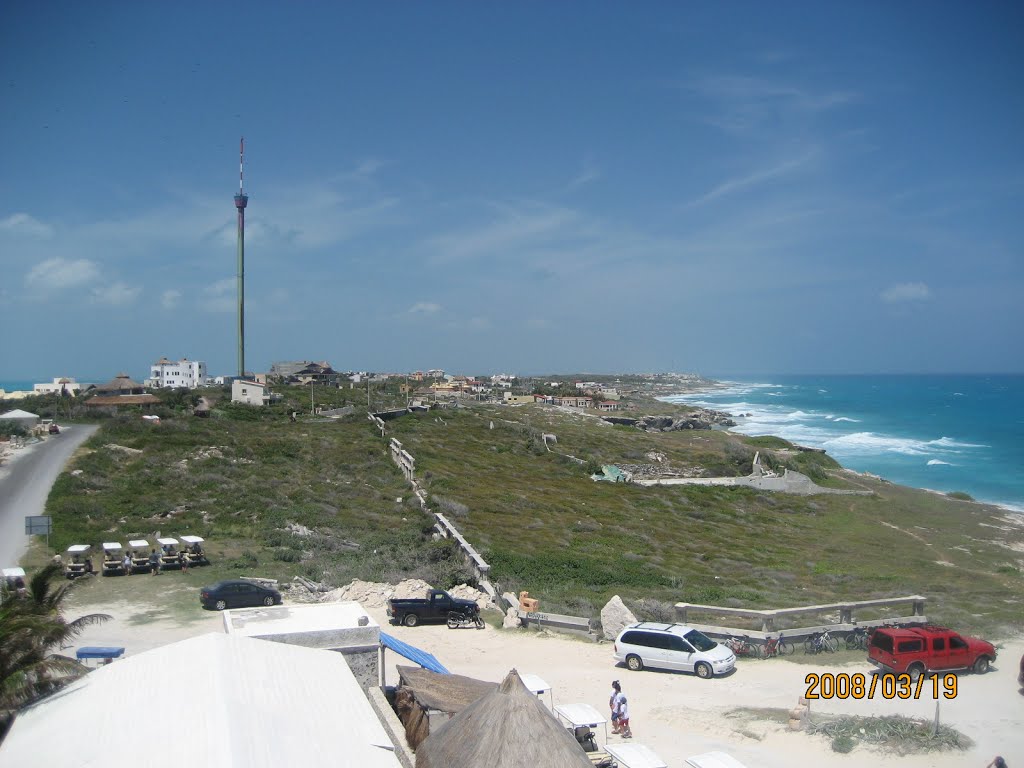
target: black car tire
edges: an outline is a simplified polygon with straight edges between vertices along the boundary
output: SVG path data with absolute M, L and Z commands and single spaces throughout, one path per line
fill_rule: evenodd
M 226 600 L 220 599 L 216 601 L 214 606 L 216 610 L 221 611 L 227 608 Z
M 975 674 L 984 674 L 989 671 L 990 661 L 987 656 L 982 655 L 978 657 L 973 666 L 972 669 Z
M 713 670 L 711 666 L 705 662 L 699 662 L 695 667 L 695 672 L 697 676 L 703 679 L 709 679 L 713 677 Z
M 631 654 L 626 657 L 626 666 L 632 671 L 642 671 L 644 668 L 644 663 L 639 655 Z
M 919 663 L 915 663 L 908 666 L 907 672 L 912 682 L 916 682 L 922 675 L 926 674 L 926 669 L 924 665 Z
M 274 598 L 271 596 L 266 596 L 263 600 L 263 605 L 269 607 L 274 605 Z
M 415 627 L 419 622 L 419 618 L 415 613 L 410 613 L 405 615 L 403 622 L 407 627 Z

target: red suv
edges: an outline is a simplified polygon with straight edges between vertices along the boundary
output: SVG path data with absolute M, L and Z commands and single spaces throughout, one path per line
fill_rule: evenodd
M 883 671 L 900 674 L 906 672 L 914 679 L 927 672 L 969 669 L 979 674 L 988 671 L 990 663 L 996 659 L 996 651 L 991 643 L 975 638 L 963 636 L 947 628 L 934 626 L 901 628 L 881 628 L 872 633 L 869 642 L 869 661 Z

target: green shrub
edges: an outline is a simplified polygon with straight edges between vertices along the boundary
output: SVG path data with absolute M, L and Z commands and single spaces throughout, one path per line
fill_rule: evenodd
M 833 738 L 831 746 L 833 751 L 845 754 L 851 752 L 856 744 L 854 740 L 850 735 L 842 734 Z

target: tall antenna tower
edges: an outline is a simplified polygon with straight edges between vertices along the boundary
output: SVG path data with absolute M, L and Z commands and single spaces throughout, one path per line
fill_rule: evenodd
M 240 169 L 238 194 L 234 196 L 234 201 L 237 212 L 237 289 L 238 296 L 237 317 L 238 345 L 238 378 L 245 378 L 245 368 L 244 285 L 244 241 L 245 211 L 248 199 L 243 187 L 244 175 L 244 136 L 240 140 Z

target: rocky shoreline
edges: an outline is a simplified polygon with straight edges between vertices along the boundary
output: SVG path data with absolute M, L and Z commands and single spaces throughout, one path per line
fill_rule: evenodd
M 668 432 L 682 430 L 709 430 L 715 427 L 728 427 L 737 426 L 731 414 L 719 411 L 697 408 L 687 414 L 675 417 L 666 415 L 646 415 L 636 418 L 609 416 L 601 417 L 604 421 L 614 424 L 632 426 L 647 432 Z

